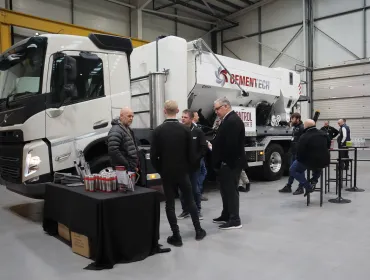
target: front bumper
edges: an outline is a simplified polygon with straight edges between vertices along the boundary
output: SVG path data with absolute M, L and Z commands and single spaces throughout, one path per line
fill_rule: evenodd
M 44 198 L 45 190 L 46 183 L 42 183 L 28 184 L 25 183 L 21 184 L 14 183 L 6 181 L 0 177 L 0 185 L 4 185 L 7 189 L 18 194 L 31 198 L 36 199 L 42 199 Z

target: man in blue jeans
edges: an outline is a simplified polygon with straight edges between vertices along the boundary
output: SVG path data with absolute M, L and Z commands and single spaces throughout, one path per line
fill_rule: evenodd
M 306 189 L 305 196 L 309 193 L 313 192 L 316 185 L 321 174 L 322 169 L 330 164 L 330 157 L 329 153 L 330 145 L 330 139 L 326 133 L 317 129 L 313 120 L 309 119 L 304 122 L 304 131 L 298 143 L 296 159 L 290 167 L 290 175 L 299 182 L 299 186 Z M 313 174 L 312 178 L 308 181 L 305 176 L 305 172 L 307 169 L 311 169 Z
M 192 145 L 195 158 L 195 163 L 189 175 L 192 187 L 193 196 L 199 213 L 199 219 L 203 219 L 201 211 L 201 188 L 199 183 L 199 179 L 201 171 L 201 161 L 204 157 L 207 151 L 208 147 L 205 137 L 205 135 L 202 130 L 194 125 L 193 121 L 194 117 L 194 113 L 190 110 L 183 110 L 182 117 L 182 123 L 190 128 L 192 136 Z M 186 218 L 190 216 L 188 209 L 186 209 L 182 194 L 180 193 L 180 198 L 182 206 L 183 212 L 176 218 L 181 219 Z

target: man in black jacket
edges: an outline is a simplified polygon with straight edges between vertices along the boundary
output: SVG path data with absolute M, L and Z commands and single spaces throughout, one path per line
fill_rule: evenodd
M 324 125 L 320 130 L 324 131 L 329 136 L 330 140 L 334 139 L 339 133 L 339 131 L 333 127 L 329 125 L 329 121 L 325 121 L 324 124 Z
M 309 119 L 305 121 L 304 126 L 305 130 L 299 141 L 297 148 L 297 156 L 290 168 L 290 174 L 299 182 L 300 186 L 305 188 L 306 191 L 305 196 L 314 190 L 314 185 L 316 185 L 321 174 L 323 168 L 329 165 L 330 161 L 329 148 L 330 150 L 330 139 L 326 133 L 317 129 L 313 120 Z M 306 178 L 305 172 L 308 168 L 312 170 L 312 177 L 309 183 Z
M 177 222 L 175 211 L 175 192 L 178 186 L 180 188 L 185 204 L 191 216 L 196 233 L 196 240 L 201 240 L 206 236 L 206 232 L 201 227 L 197 208 L 195 204 L 192 192 L 191 184 L 188 173 L 192 170 L 194 162 L 194 156 L 192 144 L 192 137 L 190 129 L 179 122 L 176 118 L 178 111 L 178 104 L 174 101 L 170 100 L 165 102 L 165 107 L 164 111 L 167 118 L 164 123 L 157 127 L 153 132 L 151 146 L 151 152 L 150 157 L 153 166 L 161 176 L 162 180 L 164 193 L 166 198 L 166 213 L 173 235 L 167 238 L 167 242 L 175 246 L 182 246 L 182 240 Z
M 203 219 L 201 211 L 201 189 L 199 179 L 200 173 L 201 161 L 207 152 L 208 146 L 205 137 L 205 135 L 201 129 L 196 127 L 197 126 L 193 123 L 194 119 L 194 112 L 188 109 L 185 109 L 182 114 L 182 123 L 186 126 L 190 128 L 192 136 L 192 145 L 195 158 L 195 162 L 193 167 L 191 169 L 189 175 L 191 181 L 194 198 L 198 211 L 200 219 Z M 186 208 L 184 199 L 182 193 L 180 193 L 180 198 L 182 206 L 183 211 L 178 217 L 178 219 L 182 219 L 186 218 L 190 216 L 189 212 Z
M 128 107 L 121 109 L 120 113 L 120 117 L 112 120 L 112 127 L 108 134 L 108 153 L 110 157 L 111 161 L 112 167 L 121 166 L 125 166 L 128 171 L 137 172 L 139 163 L 138 149 L 134 134 L 130 127 L 132 123 L 134 116 L 134 112 Z
M 291 116 L 291 124 L 293 127 L 291 143 L 291 160 L 290 164 L 291 164 L 295 161 L 296 157 L 297 149 L 297 145 L 304 130 L 304 126 L 301 120 L 301 115 L 298 113 L 293 113 Z M 292 185 L 294 181 L 294 180 L 293 176 L 289 176 L 288 182 L 285 186 L 285 187 L 279 190 L 279 192 L 284 193 L 291 193 L 292 191 Z M 299 195 L 304 193 L 303 187 L 302 186 L 298 186 L 297 190 L 292 194 L 297 195 Z
M 245 140 L 245 128 L 244 124 L 240 118 L 232 109 L 229 100 L 225 98 L 220 98 L 214 102 L 214 109 L 221 122 L 216 135 L 212 143 L 212 153 L 214 165 L 216 170 L 219 170 L 220 182 L 220 188 L 223 206 L 223 209 L 220 217 L 213 219 L 213 222 L 221 224 L 218 228 L 222 229 L 240 229 L 242 226 L 239 214 L 239 198 L 238 185 L 240 176 L 242 169 L 246 167 L 246 160 L 244 144 Z

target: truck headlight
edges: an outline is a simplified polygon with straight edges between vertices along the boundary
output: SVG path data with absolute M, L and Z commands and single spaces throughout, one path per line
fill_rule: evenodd
M 40 166 L 41 161 L 40 157 L 36 156 L 32 156 L 32 155 L 30 152 L 27 154 L 25 166 L 25 170 L 24 173 L 26 178 L 28 176 L 35 173 L 39 168 L 39 164 Z

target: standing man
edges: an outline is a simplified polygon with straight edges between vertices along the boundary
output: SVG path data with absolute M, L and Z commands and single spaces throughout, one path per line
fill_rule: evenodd
M 321 174 L 323 168 L 329 165 L 330 161 L 329 148 L 330 150 L 330 140 L 326 133 L 316 128 L 315 123 L 312 119 L 307 119 L 304 124 L 305 131 L 299 141 L 297 148 L 296 160 L 293 163 L 290 168 L 290 174 L 299 182 L 300 186 L 305 188 L 306 191 L 305 196 L 314 191 L 314 185 L 316 185 Z M 313 176 L 309 183 L 306 178 L 305 171 L 309 168 L 312 172 Z
M 111 123 L 112 127 L 108 134 L 108 155 L 110 156 L 112 167 L 121 166 L 125 166 L 127 170 L 133 172 L 137 172 L 139 164 L 138 149 L 134 134 L 130 127 L 132 123 L 134 116 L 133 112 L 130 108 L 126 107 L 120 110 L 120 117 L 113 119 Z
M 192 187 L 193 196 L 198 210 L 199 219 L 203 219 L 201 211 L 201 190 L 199 180 L 201 170 L 201 162 L 207 151 L 208 147 L 203 131 L 199 128 L 193 123 L 194 119 L 194 114 L 191 110 L 185 109 L 182 114 L 182 123 L 190 129 L 192 138 L 192 145 L 195 158 L 195 162 L 193 167 L 191 169 L 189 175 Z M 189 217 L 189 212 L 186 207 L 183 195 L 180 192 L 180 199 L 182 206 L 183 211 L 178 217 L 178 219 L 183 219 Z
M 201 201 L 208 201 L 208 198 L 203 195 L 204 188 L 203 185 L 205 179 L 207 175 L 207 170 L 204 159 L 205 158 L 203 157 L 200 162 L 200 171 L 198 179 L 198 182 L 201 194 Z M 196 126 L 202 130 L 202 126 L 199 123 L 199 113 L 196 111 L 193 112 L 194 115 L 193 122 Z
M 337 139 L 339 149 L 347 149 L 346 142 L 351 140 L 350 131 L 350 129 L 346 124 L 344 120 L 345 119 L 339 119 L 338 122 L 339 128 L 340 126 L 339 135 Z M 340 154 L 343 159 L 348 158 L 349 158 L 348 150 L 344 151 L 339 151 Z M 348 161 L 344 161 L 344 169 L 348 171 L 349 163 Z
M 223 206 L 223 209 L 220 217 L 213 219 L 213 222 L 221 224 L 218 228 L 222 229 L 237 229 L 242 228 L 241 220 L 239 214 L 239 200 L 238 183 L 242 169 L 246 167 L 246 159 L 244 147 L 245 137 L 245 129 L 244 124 L 240 118 L 232 109 L 229 100 L 225 98 L 219 98 L 214 103 L 214 110 L 221 121 L 219 128 L 212 144 L 214 166 L 216 170 L 219 170 L 220 182 L 220 188 Z
M 325 121 L 324 124 L 324 125 L 320 130 L 325 132 L 329 136 L 330 140 L 333 140 L 339 133 L 339 131 L 333 127 L 329 125 L 329 121 Z
M 177 246 L 182 246 L 182 240 L 177 222 L 175 211 L 175 192 L 178 186 L 180 188 L 186 209 L 189 210 L 196 233 L 196 240 L 201 240 L 206 236 L 206 232 L 201 227 L 197 209 L 192 192 L 191 183 L 188 175 L 193 167 L 194 161 L 192 137 L 190 129 L 179 122 L 176 118 L 177 113 L 179 112 L 177 102 L 170 100 L 165 102 L 164 107 L 164 112 L 167 119 L 153 131 L 150 157 L 153 166 L 161 176 L 162 180 L 164 193 L 166 198 L 166 213 L 173 235 L 167 238 L 167 242 L 172 245 Z
M 298 113 L 293 113 L 291 116 L 291 124 L 293 127 L 291 143 L 291 164 L 295 161 L 296 157 L 297 149 L 297 145 L 300 138 L 303 133 L 304 129 L 304 126 L 301 120 L 301 115 Z M 293 176 L 289 176 L 288 182 L 286 186 L 283 188 L 279 190 L 279 192 L 284 193 L 291 193 L 292 191 L 292 185 L 294 181 L 294 177 Z M 299 195 L 304 193 L 304 190 L 302 186 L 298 186 L 297 190 L 292 194 L 295 195 Z

